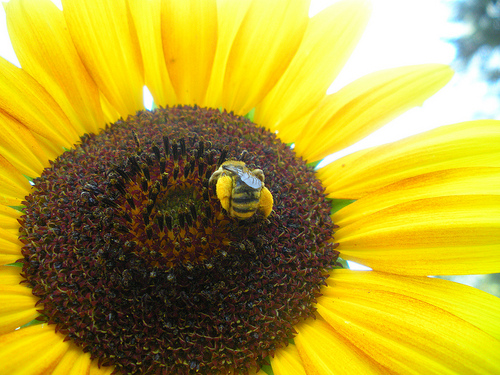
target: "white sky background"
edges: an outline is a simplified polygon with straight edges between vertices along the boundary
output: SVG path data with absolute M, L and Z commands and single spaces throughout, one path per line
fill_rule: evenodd
M 460 35 L 464 30 L 464 26 L 447 22 L 451 14 L 451 0 L 372 0 L 373 6 L 372 17 L 363 37 L 341 74 L 331 87 L 329 92 L 334 92 L 358 77 L 375 71 L 399 66 L 426 63 L 436 63 L 451 64 L 455 56 L 455 48 L 443 39 Z M 456 73 L 451 82 L 440 91 L 425 102 L 423 106 L 412 109 L 352 147 L 338 153 L 328 160 L 333 160 L 359 149 L 393 141 L 440 126 L 480 118 L 493 118 L 500 119 L 500 106 L 498 98 L 487 96 L 488 85 L 479 79 L 477 74 L 472 71 L 465 74 Z M 313 0 L 313 12 L 334 1 Z

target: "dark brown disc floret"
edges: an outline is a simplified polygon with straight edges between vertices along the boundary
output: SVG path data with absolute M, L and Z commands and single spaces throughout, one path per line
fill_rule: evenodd
M 241 117 L 217 110 L 180 106 L 141 112 L 106 127 L 101 133 L 84 135 L 79 145 L 61 155 L 34 182 L 33 191 L 26 199 L 21 225 L 23 273 L 27 284 L 38 298 L 42 319 L 54 325 L 102 365 L 112 365 L 122 374 L 205 374 L 248 373 L 266 363 L 266 358 L 294 337 L 294 324 L 314 315 L 314 304 L 330 268 L 335 265 L 338 254 L 332 236 L 334 228 L 330 218 L 330 206 L 313 171 L 273 134 Z M 249 167 L 264 170 L 267 186 L 274 198 L 274 210 L 267 218 L 257 215 L 247 220 L 236 220 L 223 209 L 209 180 L 212 174 L 227 159 L 244 160 Z

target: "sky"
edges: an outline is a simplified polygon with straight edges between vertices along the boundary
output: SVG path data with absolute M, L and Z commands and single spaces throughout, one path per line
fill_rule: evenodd
M 334 92 L 346 84 L 363 75 L 376 71 L 404 65 L 427 63 L 439 63 L 451 65 L 456 53 L 454 46 L 444 39 L 459 35 L 466 30 L 464 26 L 448 22 L 451 15 L 451 0 L 373 0 L 373 13 L 364 35 L 343 71 L 328 92 Z M 466 74 L 456 73 L 449 84 L 419 107 L 412 109 L 357 144 L 336 154 L 326 161 L 331 161 L 356 150 L 393 141 L 443 125 L 476 119 L 480 113 L 483 118 L 499 118 L 500 111 L 498 99 L 487 95 L 488 87 L 486 83 L 480 80 L 476 74 L 469 72 Z M 334 1 L 313 0 L 312 7 L 313 12 Z

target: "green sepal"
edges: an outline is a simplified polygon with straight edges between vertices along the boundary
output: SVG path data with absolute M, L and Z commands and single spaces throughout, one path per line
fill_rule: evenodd
M 21 267 L 23 267 L 23 263 L 17 262 L 12 263 L 6 264 L 6 266 Z
M 307 163 L 307 166 L 313 169 L 315 169 L 317 165 L 322 161 L 320 160 L 318 160 L 313 162 Z
M 332 214 L 336 212 L 350 204 L 356 201 L 357 200 L 345 199 L 340 199 L 330 198 L 326 198 L 330 203 L 331 207 L 331 211 L 330 213 Z
M 261 367 L 261 370 L 267 374 L 270 375 L 274 375 L 274 373 L 272 367 L 269 365 L 265 365 Z
M 34 178 L 31 177 L 26 175 L 22 175 L 31 183 L 33 182 Z
M 339 258 L 335 261 L 341 265 L 337 266 L 335 266 L 331 269 L 350 269 L 349 265 L 347 261 L 341 258 Z
M 255 108 L 254 108 L 244 116 L 242 116 L 248 119 L 252 122 L 253 122 L 255 113 Z
M 25 206 L 24 205 L 20 205 L 18 206 L 9 206 L 9 207 L 14 209 L 15 210 L 20 211 L 18 212 L 22 212 L 24 213 Z
M 20 329 L 25 328 L 32 326 L 41 324 L 46 323 L 46 318 L 43 316 L 39 316 L 38 318 L 34 319 L 27 323 L 21 326 Z M 42 320 L 38 320 L 39 317 Z

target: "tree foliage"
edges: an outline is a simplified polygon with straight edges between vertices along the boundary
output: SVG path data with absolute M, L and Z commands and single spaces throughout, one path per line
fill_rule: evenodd
M 457 0 L 452 3 L 453 9 L 453 15 L 451 21 L 462 23 L 468 26 L 468 32 L 456 38 L 449 39 L 457 47 L 457 58 L 459 62 L 466 66 L 470 63 L 473 58 L 478 58 L 483 72 L 488 80 L 495 81 L 500 80 L 500 65 L 497 60 L 500 56 L 500 0 Z

